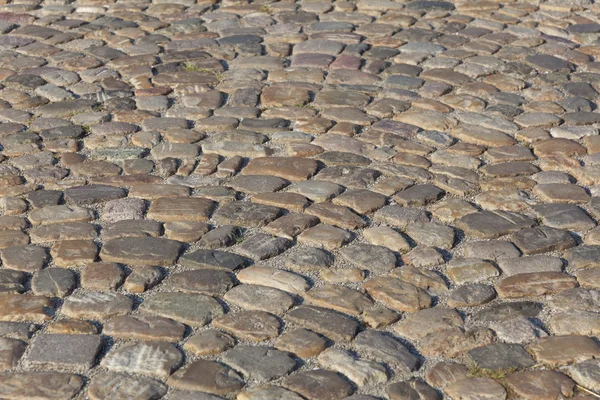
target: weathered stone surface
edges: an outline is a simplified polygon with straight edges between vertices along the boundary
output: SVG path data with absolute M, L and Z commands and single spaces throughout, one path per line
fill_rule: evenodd
M 310 303 L 327 308 L 330 308 L 348 314 L 357 316 L 363 313 L 365 309 L 369 308 L 373 305 L 373 301 L 364 294 L 358 291 L 340 286 L 336 285 L 325 285 L 311 290 L 306 293 L 306 300 Z
M 334 400 L 348 396 L 352 394 L 353 390 L 350 384 L 345 380 L 335 373 L 330 371 L 320 369 L 316 369 L 311 371 L 300 372 L 284 380 L 283 386 L 291 390 L 300 394 L 310 400 Z
M 168 287 L 173 290 L 188 293 L 194 293 L 212 295 L 224 295 L 228 290 L 234 286 L 233 276 L 229 272 L 225 271 L 205 269 L 199 269 L 197 270 L 185 271 L 174 274 L 169 277 L 165 284 Z
M 16 367 L 19 361 L 26 349 L 26 344 L 20 340 L 8 338 L 0 338 L 0 368 L 2 371 L 9 370 Z
M 318 164 L 316 160 L 300 158 L 286 158 L 278 157 L 260 158 L 253 159 L 244 169 L 242 173 L 246 175 L 272 175 L 293 181 L 302 181 L 308 179 L 316 173 L 318 168 Z
M 54 334 L 47 334 L 36 337 L 32 345 L 31 351 L 27 357 L 28 362 L 37 365 L 57 368 L 75 368 L 79 370 L 86 370 L 92 367 L 95 363 L 102 344 L 102 338 L 98 335 L 76 335 Z
M 179 261 L 184 266 L 193 268 L 210 269 L 217 269 L 221 270 L 232 271 L 242 267 L 246 264 L 246 259 L 235 254 L 216 250 L 197 250 L 194 252 L 183 256 Z
M 393 252 L 382 246 L 376 246 L 364 244 L 353 244 L 342 249 L 340 252 L 341 257 L 357 267 L 375 272 L 376 273 L 385 273 L 396 267 L 397 259 Z
M 29 239 L 28 235 L 23 232 L 19 230 L 5 230 L 0 232 L 0 249 L 2 249 L 14 246 L 22 245 L 26 245 L 29 243 Z
M 558 335 L 567 335 L 571 334 L 586 335 L 596 335 L 600 330 L 600 319 L 598 313 L 587 311 L 572 311 L 568 312 L 559 312 L 553 315 L 549 322 L 552 332 Z
M 562 203 L 575 204 L 584 203 L 590 200 L 590 197 L 582 187 L 572 184 L 564 184 L 555 183 L 551 184 L 538 184 L 534 189 L 533 193 L 542 200 L 549 203 Z
M 598 266 L 598 254 L 600 254 L 600 246 L 592 245 L 594 246 L 580 246 L 566 251 L 564 255 L 567 262 L 570 267 L 577 270 L 589 268 Z
M 309 247 L 302 247 L 290 252 L 285 261 L 286 267 L 292 270 L 302 272 L 319 271 L 330 266 L 332 263 L 332 257 L 325 251 L 317 248 Z
M 600 292 L 597 290 L 588 290 L 581 288 L 575 288 L 566 290 L 555 296 L 550 300 L 549 304 L 558 310 L 563 311 L 575 310 L 582 311 L 595 311 L 600 303 Z
M 238 395 L 237 399 L 242 400 L 301 400 L 301 397 L 293 392 L 290 391 L 283 388 L 271 386 L 262 386 L 243 392 Z
M 222 297 L 227 301 L 244 309 L 263 311 L 278 315 L 282 314 L 291 308 L 295 302 L 292 296 L 281 290 L 271 287 L 259 285 L 249 285 L 239 285 L 231 289 Z
M 385 205 L 387 201 L 387 196 L 367 190 L 356 189 L 354 190 L 348 190 L 341 195 L 334 198 L 332 203 L 348 207 L 358 213 L 365 214 L 375 211 Z
M 78 393 L 83 386 L 84 382 L 80 376 L 68 373 L 50 372 L 3 372 L 0 376 L 0 393 L 5 397 L 11 399 L 32 399 L 36 398 L 45 399 L 71 399 Z
M 439 200 L 445 193 L 442 189 L 430 184 L 424 184 L 422 185 L 415 185 L 395 195 L 394 200 L 399 204 L 406 207 L 424 206 Z
M 387 391 L 388 394 L 392 400 L 418 396 L 420 398 L 431 400 L 437 400 L 442 398 L 441 394 L 421 380 L 414 379 L 409 381 L 398 382 L 388 386 Z M 368 396 L 365 400 L 369 400 Z M 355 400 L 361 400 L 359 398 Z
M 478 367 L 491 370 L 505 370 L 526 368 L 534 365 L 535 363 L 533 359 L 521 345 L 497 343 L 486 346 L 473 349 L 468 352 L 468 356 Z
M 404 253 L 410 250 L 410 245 L 404 237 L 393 229 L 386 226 L 380 226 L 378 227 L 368 228 L 363 231 L 363 236 L 373 245 L 386 247 L 393 251 Z
M 220 224 L 228 224 L 247 227 L 262 227 L 273 221 L 281 215 L 281 208 L 248 202 L 233 202 L 218 209 L 214 216 L 215 220 Z
M 305 230 L 319 223 L 319 219 L 317 217 L 304 214 L 290 213 L 277 219 L 265 227 L 265 231 L 276 236 L 280 236 L 290 240 Z
M 302 358 L 306 358 L 318 355 L 327 348 L 327 341 L 319 335 L 307 329 L 300 328 L 283 334 L 275 341 L 275 347 L 279 349 L 291 352 Z
M 424 246 L 418 246 L 402 256 L 402 261 L 405 265 L 409 265 L 418 268 L 429 268 L 437 266 L 443 263 L 444 259 L 441 253 L 436 249 L 432 247 Z
M 501 236 L 519 231 L 521 229 L 530 227 L 536 224 L 534 221 L 521 214 L 511 212 L 499 211 L 492 212 L 486 211 L 473 213 L 464 216 L 457 221 L 457 226 L 462 229 L 468 234 L 478 238 L 489 239 L 493 239 Z
M 303 211 L 310 203 L 307 198 L 300 194 L 288 192 L 266 193 L 261 192 L 253 196 L 251 200 L 256 203 L 283 208 L 286 208 L 292 211 L 299 212 Z
M 525 273 L 514 275 L 501 281 L 496 287 L 499 297 L 512 298 L 538 296 L 548 294 L 554 294 L 578 286 L 576 279 L 566 274 L 558 272 L 542 272 L 538 273 Z
M 100 262 L 96 263 L 92 263 L 85 265 L 81 272 L 80 279 L 82 287 L 91 290 L 115 290 L 123 281 L 125 274 L 121 267 L 116 264 L 110 263 L 103 263 Z
M 366 225 L 365 221 L 359 216 L 346 207 L 336 205 L 328 203 L 316 203 L 306 209 L 305 212 L 316 217 L 318 217 L 321 222 L 333 225 L 345 229 L 355 229 L 365 227 Z
M 540 371 L 524 371 L 511 374 L 506 377 L 506 382 L 508 387 L 520 396 L 533 399 L 544 399 L 559 398 L 564 396 L 571 397 L 574 392 L 574 382 L 566 376 L 557 371 L 545 370 Z
M 355 343 L 357 350 L 368 358 L 385 363 L 397 370 L 404 372 L 414 371 L 418 369 L 419 363 L 418 359 L 412 354 L 397 340 L 378 331 L 366 331 L 360 333 L 356 338 Z
M 529 349 L 533 354 L 537 361 L 548 365 L 555 366 L 565 365 L 586 360 L 597 357 L 600 350 L 600 346 L 592 339 L 586 336 L 568 335 L 564 336 L 552 336 L 539 339 L 530 345 Z
M 152 316 L 136 315 L 134 316 L 118 316 L 110 319 L 104 326 L 103 332 L 111 336 L 125 339 L 132 338 L 139 340 L 160 340 L 176 342 L 182 339 L 185 333 L 185 326 L 182 324 L 167 318 Z
M 181 185 L 169 184 L 165 185 L 143 184 L 137 184 L 130 187 L 128 196 L 131 198 L 135 198 L 148 199 L 148 200 L 168 197 L 181 197 L 188 196 L 190 190 L 188 187 Z
M 65 315 L 73 318 L 103 319 L 115 316 L 128 314 L 133 309 L 133 300 L 123 294 L 111 292 L 78 292 L 66 299 L 62 307 L 61 312 Z
M 467 378 L 468 370 L 464 365 L 452 362 L 442 361 L 432 366 L 427 372 L 425 376 L 427 383 L 437 388 L 443 389 L 450 384 L 462 379 Z
M 508 276 L 511 276 L 523 273 L 550 272 L 562 272 L 563 262 L 560 258 L 546 255 L 535 255 L 529 257 L 507 258 L 498 259 L 498 264 L 503 273 Z
M 590 0 L 503 1 L 391 0 L 259 2 L 243 1 L 4 1 L 0 8 L 0 369 L 12 372 L 0 378 L 0 398 L 16 399 L 253 400 L 496 399 L 517 398 L 591 400 L 584 390 L 599 392 L 592 364 L 598 349 L 600 276 L 600 115 L 597 111 L 600 81 L 598 7 Z M 32 362 L 37 339 L 53 335 L 98 337 L 104 342 L 93 367 L 59 365 L 69 352 L 56 345 L 49 363 Z M 170 362 L 148 348 L 162 348 Z
M 520 256 L 520 252 L 512 242 L 501 240 L 491 240 L 487 241 L 476 241 L 465 244 L 463 251 L 465 257 L 474 258 L 476 257 L 497 262 L 505 258 L 512 258 Z
M 37 295 L 42 295 L 50 297 L 63 297 L 71 293 L 71 291 L 76 287 L 76 279 L 75 275 L 71 270 L 63 268 L 47 268 L 36 273 L 33 278 L 31 283 L 33 292 Z
M 196 355 L 201 356 L 219 354 L 232 347 L 235 345 L 235 339 L 229 335 L 223 332 L 215 330 L 204 330 L 193 336 L 184 344 L 184 349 L 191 352 Z
M 434 308 L 421 310 L 417 312 L 408 314 L 403 319 L 393 326 L 394 331 L 401 336 L 413 340 L 418 340 L 432 333 L 455 327 L 461 327 L 463 324 L 463 320 L 456 310 L 449 308 L 439 308 Z
M 113 372 L 127 372 L 161 378 L 166 378 L 170 376 L 172 372 L 182 364 L 183 360 L 183 355 L 173 344 L 161 342 L 140 343 L 131 342 L 123 344 L 117 348 L 112 350 L 106 355 L 102 361 L 101 366 Z
M 25 291 L 24 284 L 26 280 L 26 276 L 23 272 L 11 270 L 4 270 L 0 272 L 0 287 L 6 292 L 21 293 Z
M 386 370 L 384 366 L 375 362 L 366 360 L 355 360 L 349 352 L 343 350 L 333 349 L 327 349 L 318 356 L 319 363 L 326 367 L 342 373 L 360 387 L 386 382 L 388 378 Z
M 238 346 L 226 352 L 222 357 L 224 362 L 243 374 L 244 377 L 258 382 L 266 382 L 289 374 L 296 366 L 296 361 L 291 357 L 289 353 L 260 346 Z
M 163 222 L 190 221 L 200 222 L 208 220 L 214 206 L 213 201 L 203 198 L 184 197 L 182 198 L 160 198 L 152 201 L 146 217 Z
M 490 325 L 495 332 L 497 337 L 509 343 L 529 343 L 541 337 L 546 337 L 547 333 L 542 329 L 536 325 L 529 319 L 523 316 L 505 320 L 505 321 L 494 322 Z
M 426 336 L 420 341 L 419 346 L 421 352 L 427 356 L 435 356 L 454 357 L 459 355 L 472 349 L 490 344 L 493 340 L 493 334 L 491 330 L 483 328 L 477 328 L 466 331 L 460 328 L 450 328 L 433 333 Z
M 287 186 L 289 182 L 284 179 L 277 177 L 262 175 L 241 175 L 232 180 L 231 187 L 239 191 L 250 193 L 275 192 Z
M 229 393 L 238 391 L 244 386 L 244 382 L 240 376 L 234 371 L 224 366 L 213 361 L 203 360 L 199 360 L 192 363 L 184 369 L 178 371 L 169 378 L 168 383 L 172 387 L 183 390 L 198 391 L 220 395 L 224 395 Z
M 351 340 L 357 334 L 358 323 L 340 313 L 324 308 L 312 306 L 301 306 L 287 313 L 285 319 L 301 326 L 304 326 L 333 340 L 346 342 Z
M 137 237 L 133 238 L 125 237 L 126 238 L 112 239 L 103 245 L 100 256 L 104 261 L 121 263 L 135 265 L 153 265 L 164 266 L 174 264 L 178 257 L 181 250 L 181 243 L 172 240 L 148 237 Z
M 243 270 L 237 275 L 237 279 L 241 282 L 247 284 L 251 284 L 272 287 L 277 289 L 295 294 L 302 294 L 310 288 L 310 284 L 302 276 L 282 270 L 267 267 L 253 266 Z
M 245 240 L 237 250 L 242 255 L 256 261 L 267 259 L 278 255 L 285 251 L 292 243 L 287 239 L 282 237 L 278 237 L 257 233 Z
M 41 323 L 52 318 L 54 311 L 53 302 L 48 298 L 44 296 L 31 296 L 7 293 L 0 293 L 0 305 L 2 305 L 0 316 L 0 321 L 28 321 Z
M 150 220 L 121 220 L 107 226 L 102 232 L 102 239 L 109 241 L 118 238 L 124 238 L 129 237 L 133 238 L 140 237 L 158 237 L 162 232 L 162 224 L 158 222 Z
M 375 221 L 387 224 L 393 227 L 396 227 L 404 231 L 409 224 L 419 222 L 429 222 L 429 218 L 424 211 L 416 208 L 407 208 L 396 205 L 391 205 L 382 208 L 375 213 L 374 217 Z
M 485 129 L 485 127 L 468 124 L 460 124 L 452 130 L 452 136 L 468 143 L 472 143 L 491 147 L 504 146 L 509 146 L 514 144 L 514 140 L 509 136 L 498 130 L 492 129 Z
M 51 253 L 52 256 L 56 265 L 60 267 L 73 267 L 83 265 L 95 261 L 98 251 L 97 245 L 93 241 L 79 240 L 66 240 L 57 242 L 52 246 Z
M 216 317 L 224 313 L 222 306 L 212 297 L 200 294 L 195 294 L 176 292 L 162 292 L 156 294 L 143 302 L 139 308 L 141 312 L 172 319 L 193 326 L 204 326 Z
M 496 296 L 496 292 L 492 286 L 483 284 L 472 284 L 468 285 L 464 285 L 454 290 L 450 295 L 448 299 L 447 304 L 452 307 L 467 307 L 478 306 L 492 301 Z
M 597 391 L 600 386 L 600 364 L 599 360 L 589 360 L 574 364 L 566 368 L 567 374 L 578 384 L 592 391 Z
M 568 231 L 544 226 L 523 229 L 511 235 L 511 240 L 525 255 L 529 255 L 564 250 L 576 246 L 575 239 L 570 235 Z
M 454 247 L 455 237 L 455 233 L 453 228 L 437 223 L 416 223 L 408 226 L 405 232 L 408 236 L 420 246 L 426 246 L 449 250 Z
M 392 278 L 386 277 L 378 277 L 366 282 L 363 287 L 375 300 L 382 301 L 391 308 L 400 311 L 414 312 L 424 308 L 429 308 L 431 305 L 431 297 L 423 290 L 407 282 Z
M 477 318 L 484 322 L 497 322 L 506 321 L 518 317 L 535 317 L 541 312 L 541 305 L 530 301 L 517 301 L 515 302 L 495 304 L 485 309 L 481 310 L 477 313 Z
M 452 398 L 464 400 L 477 398 L 484 392 L 487 399 L 500 400 L 505 400 L 507 397 L 507 392 L 501 384 L 490 378 L 484 377 L 480 377 L 476 378 L 468 378 L 459 380 L 449 385 L 445 388 L 445 392 Z
M 163 274 L 158 267 L 150 267 L 137 267 L 125 280 L 123 287 L 126 291 L 134 293 L 142 293 L 158 284 L 163 278 Z
M 92 379 L 87 390 L 87 395 L 93 400 L 102 400 L 110 398 L 117 400 L 133 399 L 140 400 L 149 400 L 162 397 L 166 394 L 167 390 L 166 385 L 157 380 L 144 377 L 135 377 L 106 372 L 97 373 Z
M 83 320 L 67 319 L 63 319 L 61 320 L 55 321 L 48 326 L 47 333 L 70 334 L 95 334 L 100 333 L 98 329 L 92 322 Z
M 121 188 L 105 185 L 86 185 L 88 186 L 72 187 L 65 190 L 65 198 L 69 203 L 73 203 L 79 205 L 86 205 L 98 203 L 111 200 L 115 200 L 126 196 L 125 190 Z
M 212 326 L 226 331 L 243 340 L 258 342 L 274 338 L 278 336 L 281 324 L 278 318 L 273 315 L 263 311 L 241 311 L 241 312 L 224 315 L 217 318 L 212 322 Z
M 498 270 L 491 262 L 478 258 L 465 258 L 463 259 L 453 259 L 447 266 L 447 275 L 452 281 L 458 284 L 477 282 L 485 280 L 499 275 L 500 274 Z
M 322 223 L 306 230 L 297 237 L 297 241 L 307 245 L 331 250 L 339 248 L 351 241 L 354 237 L 352 233 L 338 227 Z
M 28 272 L 34 272 L 43 268 L 48 259 L 47 251 L 42 247 L 34 245 L 24 245 L 18 246 L 9 247 L 1 251 L 0 253 L 3 263 L 6 268 Z
M 224 226 L 217 227 L 206 233 L 200 238 L 199 243 L 200 247 L 208 249 L 217 249 L 234 245 L 242 236 L 241 228 L 230 225 L 222 225 Z M 189 260 L 192 254 L 182 257 L 181 262 L 184 262 L 184 259 Z
M 586 231 L 595 227 L 596 223 L 580 208 L 574 205 L 562 204 L 541 204 L 533 207 L 534 211 L 541 217 L 544 224 L 554 228 L 571 230 L 576 231 Z
M 94 219 L 93 213 L 90 209 L 78 206 L 57 205 L 55 206 L 48 206 L 40 208 L 31 212 L 29 216 L 30 222 L 34 225 L 45 225 L 72 222 L 81 222 L 90 221 Z

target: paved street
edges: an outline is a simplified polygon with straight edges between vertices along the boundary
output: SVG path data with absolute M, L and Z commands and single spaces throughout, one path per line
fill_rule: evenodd
M 600 398 L 600 112 L 600 5 L 591 0 L 0 0 L 0 400 L 158 400 L 592 400 Z

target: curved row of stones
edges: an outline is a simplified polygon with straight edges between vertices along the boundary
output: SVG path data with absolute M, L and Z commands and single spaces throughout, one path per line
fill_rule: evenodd
M 600 86 L 600 9 L 592 0 L 386 1 L 117 0 L 4 1 L 0 6 L 0 350 L 0 399 L 336 400 L 399 399 L 594 399 L 600 391 L 600 228 L 600 146 L 598 102 Z

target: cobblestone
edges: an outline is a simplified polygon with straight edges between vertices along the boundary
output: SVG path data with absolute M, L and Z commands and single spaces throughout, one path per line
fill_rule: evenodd
M 599 8 L 590 0 L 481 1 L 451 0 L 265 1 L 209 0 L 113 2 L 32 0 L 0 4 L 0 399 L 310 400 L 571 398 L 585 400 L 599 394 L 600 272 L 600 135 L 598 58 Z

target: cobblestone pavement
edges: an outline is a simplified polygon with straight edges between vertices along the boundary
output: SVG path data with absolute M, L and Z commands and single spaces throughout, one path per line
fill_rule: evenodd
M 148 0 L 3 0 L 0 13 L 0 399 L 185 400 L 413 400 L 592 399 L 600 397 L 600 176 L 600 62 L 600 6 L 591 0 L 346 1 Z

